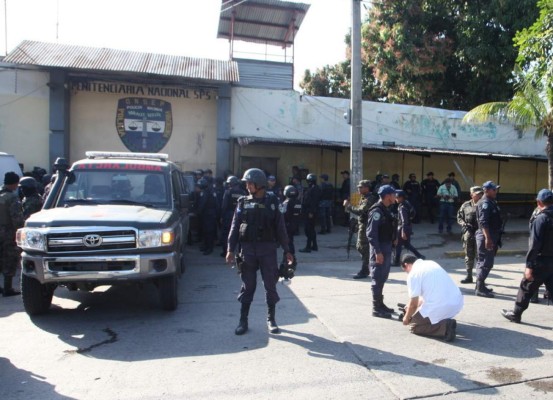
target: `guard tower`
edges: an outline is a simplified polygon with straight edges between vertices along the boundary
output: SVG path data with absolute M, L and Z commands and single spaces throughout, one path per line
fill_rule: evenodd
M 240 74 L 240 86 L 252 86 L 256 87 L 289 89 L 293 89 L 294 61 L 294 41 L 297 33 L 310 6 L 309 4 L 277 0 L 222 0 L 217 38 L 229 39 L 229 59 L 238 62 Z M 264 52 L 239 52 L 235 47 L 235 41 L 240 41 L 265 45 Z M 243 57 L 237 58 L 238 53 Z

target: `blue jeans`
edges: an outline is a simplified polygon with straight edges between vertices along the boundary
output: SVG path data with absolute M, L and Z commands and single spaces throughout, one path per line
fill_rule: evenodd
M 438 228 L 440 233 L 443 231 L 444 219 L 446 220 L 446 226 L 447 232 L 451 232 L 452 227 L 452 223 L 454 219 L 454 203 L 450 203 L 444 201 L 440 203 L 439 225 Z

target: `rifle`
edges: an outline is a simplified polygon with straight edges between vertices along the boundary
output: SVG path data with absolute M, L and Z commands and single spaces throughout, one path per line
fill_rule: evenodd
M 348 239 L 347 246 L 347 258 L 349 261 L 352 241 L 353 235 L 357 232 L 358 228 L 358 222 L 356 218 L 350 218 L 349 223 Z

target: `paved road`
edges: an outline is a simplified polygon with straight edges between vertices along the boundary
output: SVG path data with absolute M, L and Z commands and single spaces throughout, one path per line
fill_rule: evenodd
M 463 286 L 466 306 L 458 318 L 458 339 L 451 343 L 411 335 L 399 322 L 370 317 L 370 282 L 350 279 L 360 266 L 358 256 L 353 250 L 349 262 L 345 256 L 346 228 L 336 227 L 332 234 L 319 237 L 320 252 L 301 255 L 298 275 L 290 286 L 278 285 L 282 300 L 277 307 L 277 320 L 283 331 L 280 335 L 267 335 L 263 294 L 258 292 L 250 317 L 250 332 L 240 338 L 232 334 L 238 320 L 239 306 L 235 299 L 239 286 L 238 275 L 226 266 L 218 255 L 204 256 L 192 248 L 188 256 L 189 268 L 180 286 L 180 303 L 177 312 L 169 313 L 159 310 L 155 288 L 148 286 L 138 289 L 130 287 L 98 288 L 92 293 L 57 291 L 50 315 L 30 319 L 23 311 L 19 298 L 0 298 L 0 399 L 270 399 L 284 396 L 295 399 L 404 399 L 443 396 L 458 399 L 492 396 L 507 399 L 553 396 L 553 375 L 551 371 L 553 344 L 551 308 L 544 304 L 530 306 L 521 325 L 509 323 L 499 313 L 499 309 L 512 307 L 523 264 L 521 255 L 499 256 L 489 280 L 498 294 L 494 300 L 474 297 L 471 286 Z M 423 224 L 416 227 L 415 243 L 424 254 L 439 261 L 457 281 L 463 277 L 463 259 L 444 256 L 460 249 L 457 233 L 450 236 L 437 235 L 435 225 Z M 388 305 L 406 301 L 405 275 L 399 268 L 394 268 L 384 291 Z M 505 250 L 525 250 L 526 221 L 512 222 L 506 240 Z M 296 241 L 303 246 L 304 238 L 299 236 Z

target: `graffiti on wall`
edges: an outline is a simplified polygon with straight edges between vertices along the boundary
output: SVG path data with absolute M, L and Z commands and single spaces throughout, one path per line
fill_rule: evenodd
M 116 118 L 116 126 L 119 136 L 123 143 L 130 151 L 137 152 L 157 152 L 164 148 L 170 138 L 172 133 L 173 123 L 171 103 L 163 100 L 157 99 L 135 97 L 119 98 L 117 109 Z

